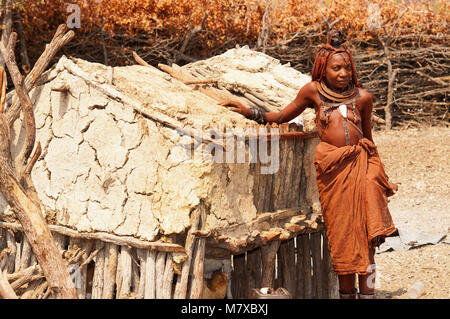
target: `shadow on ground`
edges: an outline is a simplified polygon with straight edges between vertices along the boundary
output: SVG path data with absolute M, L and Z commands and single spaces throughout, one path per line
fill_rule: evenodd
M 408 291 L 404 288 L 400 288 L 394 291 L 380 290 L 376 290 L 376 297 L 379 299 L 391 299 L 394 297 L 398 297 L 403 295 Z M 406 296 L 405 298 L 407 298 Z

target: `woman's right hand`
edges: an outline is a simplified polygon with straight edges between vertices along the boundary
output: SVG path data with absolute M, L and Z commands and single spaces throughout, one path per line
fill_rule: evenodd
M 232 111 L 236 112 L 248 118 L 252 115 L 252 111 L 241 103 L 237 101 L 229 100 L 225 100 L 227 101 L 222 101 L 217 104 L 226 107 Z

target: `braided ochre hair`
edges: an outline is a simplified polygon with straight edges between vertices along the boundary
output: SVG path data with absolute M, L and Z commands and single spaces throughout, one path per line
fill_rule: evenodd
M 327 36 L 327 43 L 320 48 L 316 54 L 312 72 L 312 80 L 319 82 L 323 80 L 325 76 L 325 72 L 328 60 L 333 55 L 339 53 L 343 53 L 348 55 L 351 64 L 352 70 L 352 80 L 354 85 L 361 88 L 361 84 L 357 81 L 356 72 L 354 61 L 352 55 L 349 50 L 341 45 L 346 41 L 345 36 L 343 32 L 338 30 L 331 30 Z

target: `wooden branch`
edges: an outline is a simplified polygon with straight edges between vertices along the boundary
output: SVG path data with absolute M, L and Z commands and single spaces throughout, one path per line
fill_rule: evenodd
M 322 18 L 327 25 L 328 30 L 331 30 L 334 26 L 337 23 L 342 19 L 339 17 L 332 22 L 329 21 L 327 17 L 325 17 L 322 13 Z
M 193 261 L 193 274 L 189 298 L 192 299 L 199 299 L 202 295 L 203 291 L 204 271 L 205 250 L 206 242 L 206 238 L 196 238 L 196 248 Z M 200 226 L 203 230 L 206 229 L 207 209 L 202 201 L 199 206 L 200 214 Z
M 143 59 L 134 51 L 132 53 L 134 58 L 137 63 L 143 66 L 151 67 L 153 67 L 149 64 Z
M 386 39 L 386 43 L 385 41 L 386 46 L 389 46 L 391 42 L 393 33 L 396 28 L 396 27 L 398 23 L 402 17 L 406 12 L 408 9 L 408 7 L 406 7 L 398 17 L 392 26 L 390 31 Z
M 184 247 L 176 244 L 159 242 L 150 242 L 142 240 L 129 236 L 120 236 L 102 232 L 88 233 L 80 232 L 63 226 L 55 225 L 48 225 L 50 231 L 74 238 L 93 240 L 100 240 L 106 242 L 124 246 L 132 246 L 138 248 L 143 248 L 151 250 L 155 250 L 169 252 L 174 252 L 185 253 Z M 19 224 L 15 223 L 0 222 L 0 228 L 5 228 L 17 231 L 23 231 L 23 227 Z
M 19 172 L 15 174 L 12 169 L 9 149 L 10 147 L 9 124 L 4 113 L 0 113 L 0 133 L 1 137 L 0 158 L 0 190 L 22 225 L 27 238 L 32 246 L 34 254 L 42 268 L 50 287 L 50 291 L 54 293 L 55 297 L 64 298 L 76 298 L 76 291 L 71 287 L 69 274 L 41 211 L 39 204 L 28 196 L 29 187 L 26 191 L 16 177 L 21 177 L 28 158 L 34 146 L 35 136 L 35 127 L 33 106 L 24 85 L 23 78 L 16 65 L 13 51 L 17 35 L 13 32 L 7 48 L 0 42 L 0 49 L 12 77 L 16 92 L 24 111 L 24 120 L 26 124 L 26 134 L 24 146 L 19 155 L 16 168 Z
M 27 76 L 25 80 L 25 88 L 28 92 L 33 88 L 40 76 L 45 70 L 50 62 L 56 54 L 60 49 L 62 47 L 70 41 L 71 41 L 75 34 L 74 31 L 71 30 L 66 33 L 68 29 L 67 24 L 61 24 L 58 28 L 52 40 L 46 47 L 43 53 L 39 58 L 31 71 Z M 17 98 L 13 98 L 12 104 L 10 108 L 6 111 L 6 117 L 10 126 L 11 126 L 18 117 L 20 113 L 21 107 L 19 100 Z
M 155 271 L 156 275 L 155 282 L 156 286 L 155 297 L 157 299 L 162 299 L 163 295 L 163 287 L 164 283 L 163 281 L 163 277 L 165 266 L 165 262 L 167 253 L 163 252 L 159 252 L 156 254 Z
M 102 299 L 112 299 L 114 294 L 115 288 L 115 276 L 117 271 L 118 261 L 118 246 L 114 244 L 108 243 L 106 246 L 105 254 L 104 271 L 104 279 L 103 277 L 104 282 L 102 294 Z
M 248 100 L 234 95 L 228 91 L 223 89 L 220 89 L 208 86 L 196 86 L 194 89 L 204 94 L 217 101 L 236 100 L 248 105 Z M 198 78 L 191 75 L 180 67 L 174 65 L 171 67 L 167 65 L 163 64 L 158 64 L 158 68 L 167 73 L 174 78 L 179 81 L 185 84 L 190 82 L 194 82 L 199 80 Z
M 262 47 L 262 52 L 265 53 L 266 51 L 267 38 L 268 38 L 270 30 L 270 9 L 271 3 L 270 3 L 266 1 L 266 5 L 264 13 L 262 19 L 262 26 L 261 31 L 258 36 L 256 45 L 258 48 Z
M 3 113 L 5 107 L 6 95 L 7 79 L 5 70 L 3 67 L 1 68 L 0 69 L 1 84 L 1 88 L 0 95 L 1 93 L 0 102 L 0 113 Z
M 181 56 L 183 56 L 189 42 L 194 35 L 203 30 L 205 25 L 206 19 L 208 15 L 206 11 L 202 19 L 201 26 L 193 29 L 189 27 L 189 31 L 188 33 L 185 37 L 182 43 L 181 47 L 175 54 L 174 63 L 177 63 Z
M 202 209 L 198 208 L 193 211 L 191 219 L 191 227 L 188 231 L 186 236 L 185 247 L 187 258 L 184 262 L 182 268 L 181 272 L 181 276 L 178 276 L 176 285 L 175 290 L 174 299 L 185 299 L 187 294 L 189 274 L 191 268 L 192 258 L 194 252 L 195 240 L 195 231 L 197 231 L 199 227 L 200 221 L 201 210 Z
M 167 254 L 165 268 L 164 267 L 163 280 L 162 295 L 162 299 L 172 299 L 172 290 L 173 284 L 172 286 L 174 273 L 173 266 L 173 261 L 172 254 Z
M 17 33 L 13 32 L 10 37 L 7 49 L 0 41 L 0 51 L 3 56 L 16 90 L 16 94 L 18 97 L 23 110 L 25 127 L 25 134 L 24 143 L 20 152 L 15 161 L 15 167 L 19 182 L 23 176 L 28 159 L 34 147 L 36 130 L 34 114 L 32 102 L 24 85 L 24 80 L 16 64 L 14 53 L 14 50 L 17 38 Z
M 42 275 L 42 271 L 40 267 L 40 266 L 35 263 L 34 264 L 26 268 L 20 270 L 10 274 L 7 274 L 7 278 L 9 282 L 11 282 L 15 281 L 29 273 L 32 268 L 31 274 L 35 272 L 39 274 L 40 272 Z
M 372 121 L 378 124 L 381 124 L 382 125 L 386 123 L 385 120 L 380 117 L 374 113 L 372 115 Z
M 15 293 L 7 278 L 6 277 L 6 271 L 4 271 L 0 269 L 0 296 L 4 299 L 18 299 L 18 297 Z
M 203 80 L 196 80 L 188 81 L 184 82 L 184 84 L 189 85 L 208 84 L 217 84 L 218 82 L 218 80 L 214 79 L 205 79 Z
M 92 283 L 92 299 L 101 299 L 104 285 L 104 272 L 106 244 L 101 241 L 97 239 L 96 244 L 96 249 L 98 252 L 95 258 L 95 266 Z
M 33 274 L 35 271 L 37 267 L 36 263 L 35 265 L 32 266 L 26 269 L 21 277 L 11 283 L 11 287 L 15 290 L 16 290 L 26 283 L 30 282 L 33 278 Z M 44 276 L 41 273 L 37 279 L 41 278 Z
M 131 269 L 132 271 L 131 249 L 127 246 L 122 246 L 120 252 L 119 265 L 121 270 L 120 272 L 119 279 L 120 283 L 118 284 L 117 295 L 117 299 L 124 299 L 129 297 L 131 286 Z
M 414 71 L 418 74 L 437 84 L 442 86 L 449 87 L 450 85 L 450 83 L 448 83 L 439 78 L 434 78 L 420 71 Z M 443 78 L 445 78 L 444 76 Z
M 273 280 L 275 268 L 275 257 L 280 246 L 281 241 L 277 240 L 272 242 L 266 246 L 261 247 L 262 268 L 262 272 L 261 287 L 267 287 L 274 288 Z
M 13 5 L 12 0 L 3 0 L 2 3 L 2 16 L 3 14 L 1 28 L 2 29 L 0 42 L 5 46 L 9 45 L 8 44 L 11 31 L 12 27 L 12 9 Z M 0 55 L 0 66 L 4 67 L 5 66 L 5 62 L 4 58 Z
M 15 238 L 13 231 L 9 230 L 6 230 L 6 240 L 8 248 L 8 257 L 6 267 L 7 272 L 12 274 L 15 270 L 15 261 L 17 250 L 16 242 L 14 236 Z
M 196 230 L 192 233 L 197 236 L 206 237 L 213 236 L 217 234 L 222 232 L 226 233 L 231 232 L 241 232 L 247 229 L 256 229 L 260 228 L 263 223 L 266 228 L 266 223 L 273 227 L 280 222 L 290 222 L 295 224 L 300 223 L 306 220 L 307 216 L 304 214 L 304 210 L 299 208 L 295 208 L 291 209 L 284 209 L 278 210 L 274 212 L 266 212 L 258 214 L 257 218 L 253 221 L 231 225 L 225 228 L 220 228 L 214 229 L 214 232 L 206 231 L 200 231 Z
M 28 55 L 25 36 L 24 34 L 22 20 L 22 16 L 20 10 L 16 10 L 16 24 L 17 32 L 19 36 L 20 46 L 20 53 L 22 68 L 23 71 L 27 74 L 31 71 L 31 67 L 30 62 Z
M 145 289 L 144 298 L 147 299 L 155 299 L 156 297 L 156 258 L 157 252 L 148 250 L 146 255 L 145 270 Z

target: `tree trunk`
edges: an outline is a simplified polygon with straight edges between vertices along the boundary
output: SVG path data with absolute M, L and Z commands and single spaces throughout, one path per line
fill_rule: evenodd
M 42 269 L 50 287 L 56 296 L 63 298 L 77 298 L 76 292 L 70 278 L 65 264 L 61 256 L 46 222 L 41 213 L 40 207 L 37 207 L 27 196 L 25 192 L 16 180 L 9 164 L 4 158 L 0 158 L 0 189 L 5 198 L 21 223 L 28 240 L 33 248 L 33 251 Z M 0 113 L 0 130 L 3 130 L 6 123 L 4 116 Z M 2 148 L 5 140 L 2 138 Z
M 15 94 L 22 108 L 25 127 L 25 139 L 24 144 L 18 156 L 15 160 L 15 172 L 13 171 L 10 147 L 11 147 L 10 124 L 7 113 L 0 113 L 0 190 L 4 197 L 15 213 L 29 242 L 43 272 L 47 280 L 50 292 L 57 298 L 77 298 L 77 294 L 66 265 L 63 259 L 42 213 L 39 200 L 31 179 L 31 171 L 41 152 L 39 142 L 36 147 L 33 156 L 32 151 L 35 145 L 35 123 L 33 106 L 24 83 L 24 79 L 15 62 L 14 49 L 18 35 L 13 32 L 9 37 L 7 48 L 1 40 L 0 47 L 1 54 L 7 66 L 15 87 Z M 0 66 L 0 77 L 3 83 L 5 70 Z M 1 93 L 3 99 L 3 89 Z

